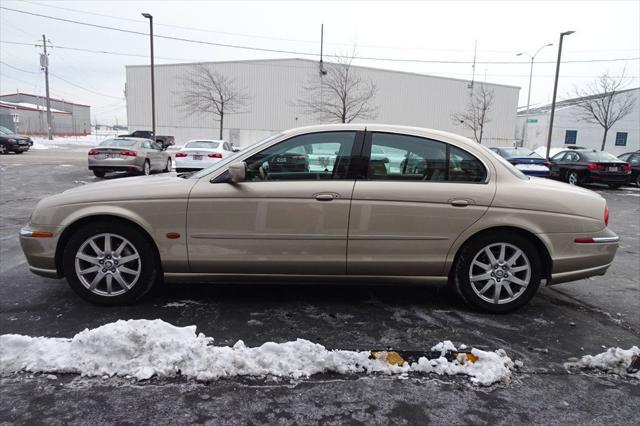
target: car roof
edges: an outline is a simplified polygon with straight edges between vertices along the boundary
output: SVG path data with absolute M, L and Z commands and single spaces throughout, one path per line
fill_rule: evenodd
M 223 140 L 205 139 L 193 139 L 188 141 L 185 143 L 198 142 L 211 142 L 219 143 L 223 143 L 227 142 Z
M 123 140 L 130 140 L 139 142 L 140 141 L 148 141 L 153 142 L 153 141 L 147 138 L 131 137 L 121 137 L 120 136 L 116 137 L 107 139 L 104 140 L 112 140 L 116 139 Z

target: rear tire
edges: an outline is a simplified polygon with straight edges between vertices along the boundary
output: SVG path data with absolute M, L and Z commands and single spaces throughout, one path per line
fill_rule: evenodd
M 635 182 L 636 186 L 640 187 L 640 175 L 639 173 L 636 177 Z
M 463 300 L 474 309 L 497 314 L 507 313 L 517 309 L 528 303 L 534 295 L 539 287 L 541 279 L 541 257 L 535 245 L 527 238 L 516 233 L 501 231 L 484 234 L 475 238 L 465 244 L 459 253 L 454 269 L 454 282 L 456 290 Z M 488 254 L 487 250 L 493 255 L 493 260 Z
M 103 177 L 107 174 L 105 173 L 107 172 L 98 170 L 93 170 L 93 173 L 96 177 L 101 178 L 105 178 Z
M 578 173 L 574 171 L 572 171 L 567 174 L 567 182 L 571 185 L 575 185 L 577 186 L 581 184 L 581 180 Z
M 152 244 L 141 232 L 132 226 L 118 222 L 112 223 L 96 222 L 87 224 L 76 230 L 66 245 L 63 252 L 63 268 L 64 274 L 72 290 L 82 298 L 93 303 L 103 305 L 118 305 L 134 303 L 145 295 L 159 278 L 159 267 Z M 109 236 L 110 245 L 106 245 L 106 236 Z

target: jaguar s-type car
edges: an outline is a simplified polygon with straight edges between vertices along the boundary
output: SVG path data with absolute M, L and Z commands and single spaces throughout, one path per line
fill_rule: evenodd
M 528 177 L 489 149 L 457 135 L 428 129 L 383 125 L 348 124 L 305 127 L 279 133 L 191 175 L 145 176 L 84 185 L 41 200 L 20 235 L 22 247 L 33 273 L 54 278 L 65 277 L 76 294 L 97 304 L 120 304 L 136 302 L 159 280 L 178 282 L 194 281 L 361 282 L 450 284 L 468 304 L 484 312 L 507 312 L 526 304 L 540 287 L 604 274 L 611 264 L 620 239 L 607 226 L 609 213 L 605 200 L 595 192 L 551 180 Z M 297 163 L 275 161 L 292 153 L 314 158 L 315 167 L 298 167 Z

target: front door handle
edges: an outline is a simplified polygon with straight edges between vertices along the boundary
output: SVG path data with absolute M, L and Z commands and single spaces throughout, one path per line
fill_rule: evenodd
M 337 198 L 337 194 L 327 193 L 320 193 L 314 195 L 315 199 L 319 201 L 331 201 L 335 198 Z
M 452 206 L 459 207 L 465 207 L 469 205 L 469 204 L 468 200 L 462 199 L 454 199 L 449 201 Z

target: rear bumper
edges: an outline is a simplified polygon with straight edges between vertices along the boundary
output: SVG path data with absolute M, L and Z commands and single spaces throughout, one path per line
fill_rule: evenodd
M 619 237 L 606 227 L 601 232 L 585 234 L 564 233 L 560 234 L 544 234 L 540 236 L 547 241 L 551 250 L 552 268 L 550 285 L 582 279 L 592 276 L 603 275 L 612 263 L 619 245 Z M 578 239 L 591 238 L 594 242 L 584 243 L 574 242 Z
M 186 159 L 183 157 L 176 157 L 174 162 L 175 166 L 178 171 L 189 171 L 200 170 L 204 168 L 208 167 L 214 164 L 221 159 L 211 159 L 207 158 L 207 160 L 196 160 Z
M 621 174 L 605 174 L 591 172 L 586 177 L 587 182 L 601 183 L 608 184 L 624 184 L 629 182 L 631 178 L 631 173 Z
M 89 170 L 108 171 L 141 171 L 144 160 L 140 160 L 138 156 L 133 158 L 119 159 L 104 159 L 100 160 L 92 159 L 88 159 L 88 166 Z

